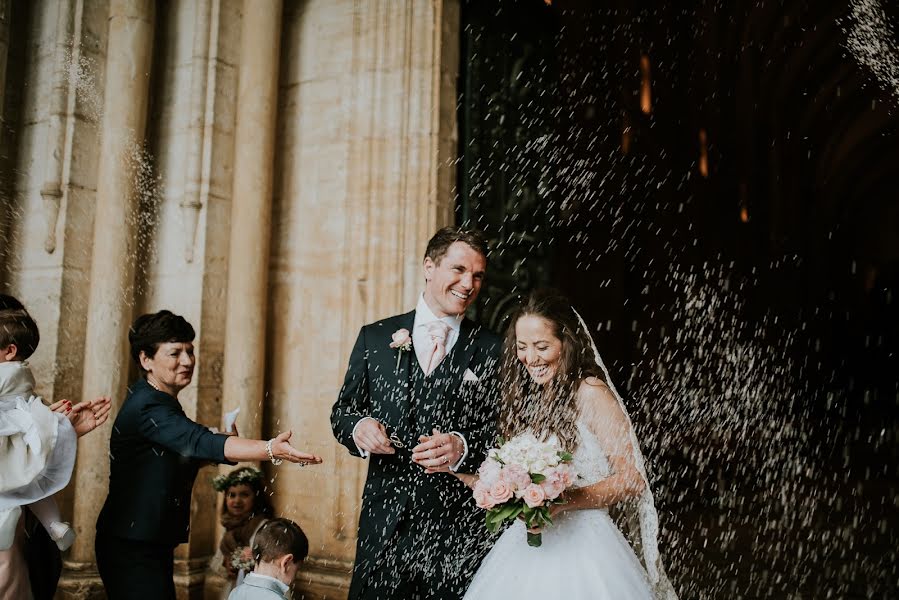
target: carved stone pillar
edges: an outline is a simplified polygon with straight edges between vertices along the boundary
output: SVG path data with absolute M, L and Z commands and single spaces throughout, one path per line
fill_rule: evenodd
M 109 7 L 105 93 L 101 123 L 101 138 L 91 268 L 91 282 L 84 362 L 83 398 L 93 398 L 102 394 L 112 394 L 116 406 L 120 405 L 128 383 L 129 359 L 127 333 L 132 317 L 135 272 L 134 259 L 138 236 L 136 220 L 137 198 L 135 175 L 136 151 L 143 142 L 147 110 L 154 24 L 154 0 L 111 0 Z M 68 581 L 62 588 L 74 591 L 83 585 L 96 586 L 94 559 L 95 521 L 107 493 L 109 467 L 107 426 L 80 441 L 76 471 L 74 505 L 75 525 L 78 536 L 66 562 Z M 78 583 L 79 576 L 87 580 Z
M 242 21 L 234 148 L 234 168 L 231 208 L 231 233 L 228 269 L 226 335 L 223 377 L 223 411 L 241 407 L 237 425 L 242 436 L 256 438 L 262 436 L 262 406 L 265 360 L 265 342 L 269 251 L 271 234 L 271 212 L 282 14 L 282 0 L 253 1 L 245 0 Z
M 66 157 L 66 127 L 70 112 L 69 107 L 69 97 L 72 86 L 70 79 L 70 73 L 73 56 L 77 56 L 80 44 L 74 43 L 73 22 L 74 2 L 65 1 L 57 4 L 56 38 L 53 55 L 53 82 L 49 99 L 49 119 L 47 131 L 47 147 L 45 167 L 45 178 L 40 190 L 46 224 L 46 235 L 44 241 L 45 252 L 54 253 L 57 244 L 56 232 L 63 194 L 63 170 Z
M 451 222 L 454 203 L 451 190 L 455 178 L 456 134 L 456 75 L 458 68 L 459 8 L 457 0 L 358 0 L 287 5 L 281 105 L 279 146 L 273 224 L 270 331 L 279 333 L 269 341 L 268 390 L 272 408 L 265 420 L 293 427 L 296 445 L 322 453 L 326 464 L 315 468 L 278 468 L 274 494 L 279 513 L 297 520 L 315 543 L 301 575 L 302 592 L 314 597 L 345 598 L 355 548 L 356 528 L 366 464 L 336 444 L 328 426 L 330 410 L 341 385 L 349 354 L 360 327 L 369 321 L 413 308 L 423 285 L 421 264 L 426 242 L 438 227 Z
M 4 116 L 7 63 L 10 37 L 10 0 L 0 0 L 0 126 L 5 127 Z M 3 180 L 6 174 L 0 169 L 0 234 L 4 239 L 8 239 L 9 219 L 10 219 L 9 208 L 10 203 L 7 197 L 9 194 L 10 182 Z M 2 289 L 6 275 L 4 266 L 9 260 L 7 254 L 9 250 L 7 243 L 7 247 L 0 249 L 0 289 Z M 6 137 L 0 129 L 0 150 L 7 151 L 4 146 Z

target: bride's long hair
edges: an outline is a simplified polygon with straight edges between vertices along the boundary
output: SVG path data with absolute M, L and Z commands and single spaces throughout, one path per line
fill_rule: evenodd
M 530 294 L 511 317 L 504 341 L 501 371 L 502 395 L 500 414 L 500 433 L 507 439 L 525 431 L 530 431 L 542 439 L 555 432 L 565 450 L 574 451 L 580 443 L 577 428 L 577 392 L 582 381 L 588 377 L 596 377 L 605 382 L 604 374 L 596 363 L 589 338 L 567 298 L 556 290 L 540 289 Z M 534 382 L 517 356 L 516 322 L 527 315 L 545 319 L 550 325 L 554 334 L 561 342 L 561 355 L 553 378 L 543 386 Z

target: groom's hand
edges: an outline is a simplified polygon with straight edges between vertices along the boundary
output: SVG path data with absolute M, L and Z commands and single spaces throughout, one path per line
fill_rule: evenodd
M 366 452 L 373 454 L 394 454 L 395 450 L 392 445 L 387 435 L 384 425 L 372 418 L 367 418 L 359 423 L 354 433 L 354 440 L 358 448 Z
M 458 436 L 447 433 L 441 433 L 435 428 L 432 436 L 419 436 L 419 444 L 412 449 L 412 460 L 417 464 L 425 468 L 427 473 L 450 472 L 450 467 L 458 462 L 464 453 L 464 445 Z

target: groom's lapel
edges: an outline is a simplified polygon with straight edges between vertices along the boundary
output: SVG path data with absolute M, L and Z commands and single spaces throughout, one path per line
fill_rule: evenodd
M 417 368 L 417 361 L 415 357 L 415 348 L 408 351 L 401 351 L 397 348 L 394 352 L 399 354 L 398 361 L 394 353 L 392 367 L 395 373 L 397 390 L 397 411 L 398 423 L 404 422 L 405 416 L 409 414 L 411 393 L 411 368 Z M 414 324 L 415 311 L 414 310 L 399 317 L 398 321 L 399 325 L 398 329 L 407 329 L 411 334 Z

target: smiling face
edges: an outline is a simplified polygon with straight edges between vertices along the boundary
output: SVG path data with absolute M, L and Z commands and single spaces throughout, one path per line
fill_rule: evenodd
M 562 350 L 562 341 L 556 336 L 552 323 L 546 319 L 535 315 L 525 315 L 518 319 L 515 325 L 517 359 L 525 365 L 530 376 L 536 383 L 543 385 L 552 379 L 556 372 L 560 361 Z
M 159 344 L 155 353 L 152 357 L 148 357 L 143 351 L 140 355 L 141 365 L 146 372 L 148 381 L 157 388 L 175 397 L 185 387 L 190 384 L 195 364 L 194 347 L 191 342 L 168 342 Z
M 228 488 L 225 495 L 225 500 L 227 512 L 233 517 L 241 518 L 249 515 L 253 509 L 255 493 L 250 485 L 244 484 L 237 484 Z
M 476 298 L 479 292 L 485 275 L 487 258 L 464 242 L 454 242 L 447 250 L 446 254 L 435 263 L 430 257 L 425 257 L 423 266 L 426 282 L 424 294 L 425 301 L 437 318 L 462 315 Z

